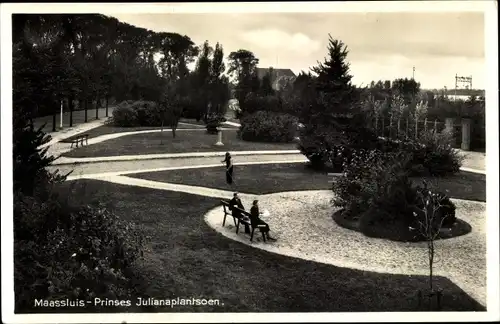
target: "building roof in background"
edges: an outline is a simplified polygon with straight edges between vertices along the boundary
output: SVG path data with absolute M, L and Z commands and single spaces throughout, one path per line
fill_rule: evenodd
M 281 69 L 273 68 L 273 74 L 277 77 L 285 76 L 290 77 L 296 77 L 295 73 L 290 69 Z M 260 79 L 261 79 L 269 72 L 269 68 L 257 68 L 257 74 L 259 78 Z

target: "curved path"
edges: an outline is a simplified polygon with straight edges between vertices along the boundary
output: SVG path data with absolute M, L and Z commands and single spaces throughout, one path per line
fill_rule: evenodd
M 272 229 L 279 229 L 275 234 L 280 239 L 272 244 L 257 242 L 251 244 L 244 234 L 236 235 L 230 226 L 222 227 L 222 211 L 219 207 L 207 212 L 204 219 L 212 228 L 229 238 L 267 251 L 338 266 L 385 273 L 406 274 L 427 274 L 425 243 L 403 243 L 365 237 L 359 233 L 339 227 L 331 218 L 331 191 L 302 191 L 281 193 L 260 196 L 240 193 L 242 199 L 247 206 L 257 197 L 265 207 L 275 213 L 268 220 Z M 471 201 L 453 200 L 457 205 L 457 216 L 469 222 L 473 227 L 473 231 L 467 235 L 438 242 L 436 273 L 449 278 L 482 304 L 486 306 L 486 253 L 485 204 Z M 153 181 L 128 177 L 126 174 L 206 167 L 222 167 L 219 156 L 204 157 L 187 155 L 181 158 L 131 161 L 129 160 L 112 162 L 104 160 L 95 163 L 74 165 L 57 165 L 53 167 L 65 172 L 75 169 L 68 181 L 85 178 L 103 180 L 119 184 L 182 192 L 217 198 L 229 198 L 233 195 L 231 191 Z M 239 156 L 237 165 L 277 163 L 302 163 L 307 161 L 301 154 L 257 154 L 253 154 Z M 480 170 L 468 169 L 467 171 L 485 173 Z

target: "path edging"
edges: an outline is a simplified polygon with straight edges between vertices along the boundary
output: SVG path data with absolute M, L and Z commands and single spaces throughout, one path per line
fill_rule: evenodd
M 61 161 L 56 160 L 52 165 L 73 165 L 108 162 L 119 162 L 138 161 L 162 159 L 189 158 L 218 157 L 223 157 L 226 153 L 226 151 L 219 151 L 215 152 L 198 152 L 184 153 L 162 154 L 135 155 L 131 156 L 116 156 L 106 157 L 84 158 L 78 158 L 60 157 Z M 284 150 L 280 151 L 231 151 L 232 156 L 264 155 L 275 155 L 300 154 L 300 151 L 296 150 Z

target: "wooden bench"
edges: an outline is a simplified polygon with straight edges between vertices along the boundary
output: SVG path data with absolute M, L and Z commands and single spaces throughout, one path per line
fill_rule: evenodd
M 237 222 L 235 218 L 232 213 L 231 209 L 230 208 L 229 202 L 224 200 L 221 200 L 221 203 L 223 207 L 224 215 L 223 222 L 222 226 L 225 226 L 226 217 L 229 215 L 229 216 L 233 217 L 234 222 L 235 226 L 237 226 Z
M 246 211 L 237 207 L 234 207 L 235 210 L 239 212 L 240 217 L 233 215 L 231 208 L 230 210 L 229 202 L 221 199 L 221 203 L 223 207 L 224 214 L 223 223 L 222 225 L 225 226 L 225 222 L 228 215 L 232 217 L 236 228 L 236 233 L 239 234 L 239 229 L 240 223 L 251 228 L 250 241 L 253 241 L 254 232 L 256 228 L 266 227 L 263 225 L 252 226 L 251 222 L 251 214 Z M 267 240 L 263 232 L 261 230 L 264 242 Z
M 241 223 L 243 224 L 251 227 L 250 239 L 251 243 L 253 240 L 254 232 L 256 228 L 262 229 L 261 228 L 267 227 L 264 225 L 256 225 L 251 223 L 251 214 L 248 212 L 237 207 L 233 208 L 240 212 L 240 215 L 242 215 L 242 217 L 238 219 L 236 231 L 237 234 L 239 230 L 239 226 Z M 262 238 L 263 236 L 263 241 L 266 242 L 266 237 L 263 231 L 261 229 Z
M 71 149 L 73 146 L 73 144 L 76 144 L 76 147 L 78 147 L 78 144 L 81 142 L 82 147 L 85 139 L 85 141 L 88 146 L 88 139 L 89 135 L 87 134 L 80 134 L 82 135 L 78 135 L 73 139 L 71 141 Z

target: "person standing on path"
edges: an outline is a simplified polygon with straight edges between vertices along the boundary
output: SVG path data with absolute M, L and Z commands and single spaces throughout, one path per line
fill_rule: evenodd
M 228 152 L 225 154 L 225 158 L 222 162 L 221 160 L 222 163 L 226 163 L 226 180 L 227 184 L 232 185 L 233 183 L 233 167 L 232 158 L 229 152 Z

